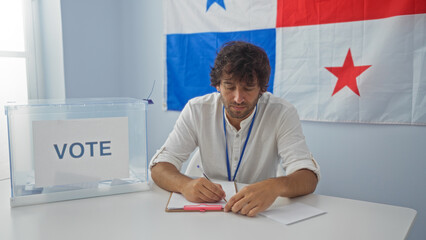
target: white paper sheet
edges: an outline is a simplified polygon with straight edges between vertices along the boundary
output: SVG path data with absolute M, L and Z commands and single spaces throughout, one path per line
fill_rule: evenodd
M 288 225 L 294 223 L 316 216 L 326 213 L 325 211 L 316 208 L 305 204 L 296 202 L 291 204 L 280 207 L 269 209 L 259 214 L 274 220 L 281 223 Z
M 61 185 L 78 184 L 88 182 L 96 182 L 104 180 L 125 178 L 129 177 L 129 166 L 128 117 L 113 117 L 111 118 L 99 118 L 56 120 L 51 120 L 33 121 L 34 162 L 35 174 L 35 183 L 37 187 L 45 187 Z
M 223 208 L 226 204 L 227 203 L 223 200 L 222 200 L 216 203 L 194 203 L 189 201 L 185 199 L 183 195 L 178 193 L 173 193 L 171 197 L 167 208 L 170 210 L 181 209 L 186 205 L 203 204 L 207 204 L 222 205 Z M 236 190 L 235 187 L 234 182 L 222 181 L 216 180 L 212 181 L 221 185 L 226 194 L 226 199 L 229 200 L 232 196 L 236 194 Z

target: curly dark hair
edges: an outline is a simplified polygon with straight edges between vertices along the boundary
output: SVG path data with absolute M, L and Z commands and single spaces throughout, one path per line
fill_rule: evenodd
M 268 57 L 265 51 L 261 48 L 248 42 L 240 41 L 232 41 L 224 44 L 215 59 L 214 65 L 211 69 L 210 76 L 211 86 L 215 87 L 219 85 L 221 80 L 222 74 L 224 72 L 238 81 L 243 81 L 251 85 L 257 77 L 259 87 L 263 93 L 267 90 L 271 69 Z

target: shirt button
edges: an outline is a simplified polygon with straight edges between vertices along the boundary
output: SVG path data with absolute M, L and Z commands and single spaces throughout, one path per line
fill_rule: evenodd
M 239 159 L 236 157 L 233 159 L 236 161 Z
M 239 134 L 236 134 L 237 139 L 239 136 Z

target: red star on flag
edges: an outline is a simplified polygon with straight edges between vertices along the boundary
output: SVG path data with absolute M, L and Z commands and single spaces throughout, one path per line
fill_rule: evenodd
M 326 69 L 338 78 L 337 82 L 334 89 L 332 96 L 346 86 L 350 88 L 353 92 L 359 96 L 361 96 L 360 95 L 357 84 L 356 77 L 357 77 L 371 66 L 371 65 L 358 66 L 354 66 L 353 60 L 350 49 L 349 49 L 342 67 L 325 67 Z

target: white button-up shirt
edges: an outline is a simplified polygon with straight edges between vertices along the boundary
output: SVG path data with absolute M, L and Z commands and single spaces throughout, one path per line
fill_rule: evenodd
M 235 180 L 242 183 L 253 183 L 276 176 L 277 169 L 281 164 L 287 175 L 301 169 L 310 169 L 319 176 L 319 167 L 313 158 L 306 144 L 296 109 L 288 102 L 267 92 L 258 99 L 257 111 L 252 130 Z M 219 93 L 213 93 L 192 99 L 186 104 L 166 142 L 151 160 L 150 168 L 159 162 L 169 162 L 179 169 L 198 146 L 202 165 L 205 172 L 211 178 L 223 180 L 228 180 L 226 159 L 225 136 L 223 125 L 223 107 Z M 240 131 L 231 125 L 225 116 L 226 122 L 228 149 L 231 176 L 231 180 L 235 173 L 254 113 L 240 123 Z

